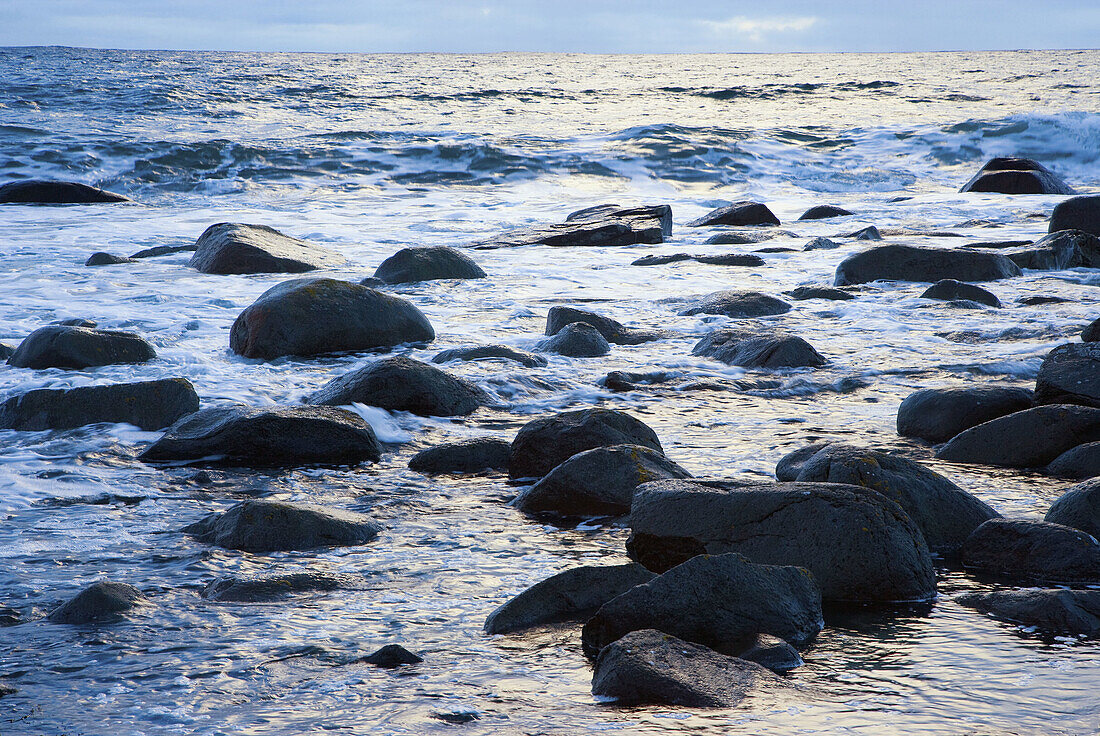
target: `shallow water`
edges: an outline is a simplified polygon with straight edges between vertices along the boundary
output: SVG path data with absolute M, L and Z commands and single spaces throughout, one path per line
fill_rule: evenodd
M 777 295 L 798 285 L 829 284 L 838 261 L 868 245 L 844 239 L 839 250 L 764 254 L 765 267 L 743 268 L 686 263 L 634 268 L 629 262 L 648 254 L 749 252 L 761 246 L 703 246 L 711 231 L 683 226 L 715 205 L 743 198 L 765 200 L 795 236 L 761 244 L 793 246 L 871 225 L 962 236 L 890 235 L 887 241 L 945 246 L 1040 237 L 1058 197 L 957 194 L 957 189 L 989 156 L 1035 156 L 1083 191 L 1100 191 L 1098 78 L 1100 52 L 618 57 L 538 55 L 438 56 L 296 55 L 0 49 L 0 166 L 3 180 L 32 176 L 78 180 L 126 193 L 141 204 L 73 207 L 4 206 L 0 211 L 0 339 L 11 344 L 50 320 L 79 316 L 143 334 L 160 354 L 151 364 L 75 371 L 0 368 L 0 397 L 33 389 L 182 375 L 193 381 L 205 405 L 290 403 L 371 356 L 249 362 L 228 352 L 228 328 L 239 311 L 285 275 L 207 276 L 186 268 L 188 253 L 117 266 L 84 268 L 89 253 L 187 244 L 214 221 L 260 222 L 341 251 L 352 265 L 325 274 L 356 281 L 408 243 L 463 246 L 515 226 L 561 220 L 571 210 L 608 201 L 670 203 L 676 220 L 671 241 L 658 247 L 471 250 L 490 278 L 393 287 L 427 314 L 439 336 L 429 348 L 402 351 L 424 359 L 445 348 L 493 342 L 529 349 L 540 339 L 548 308 L 572 303 L 638 326 L 661 325 L 683 335 L 584 360 L 553 356 L 541 370 L 489 362 L 448 366 L 497 395 L 503 406 L 461 419 L 430 419 L 366 410 L 388 447 L 382 463 L 354 468 L 215 473 L 212 486 L 192 481 L 194 470 L 145 467 L 134 456 L 157 435 L 118 424 L 60 432 L 0 432 L 0 601 L 27 622 L 0 629 L 0 681 L 20 690 L 0 700 L 0 732 L 87 734 L 375 732 L 574 733 L 581 731 L 755 733 L 1092 733 L 1100 729 L 1100 644 L 1073 640 L 1047 641 L 954 604 L 956 593 L 990 586 L 945 567 L 937 603 L 928 610 L 835 616 L 789 679 L 796 694 L 764 694 L 733 710 L 615 709 L 594 700 L 576 629 L 554 629 L 523 637 L 485 638 L 479 629 L 491 609 L 530 584 L 576 564 L 622 562 L 626 530 L 597 522 L 563 529 L 524 517 L 507 504 L 517 489 L 500 477 L 426 478 L 405 467 L 416 450 L 461 436 L 509 436 L 533 416 L 596 404 L 629 411 L 655 428 L 669 456 L 696 475 L 768 477 L 782 454 L 822 437 L 930 454 L 893 430 L 897 404 L 916 388 L 965 384 L 1031 385 L 1044 354 L 1096 317 L 1097 271 L 1032 272 L 991 286 L 1006 308 L 961 309 L 917 298 L 925 285 L 870 284 L 850 302 L 797 301 L 789 314 L 762 320 L 806 337 L 831 362 L 821 369 L 755 373 L 689 355 L 699 336 L 732 320 L 677 314 L 691 299 L 720 288 L 749 288 Z M 186 523 L 256 494 L 369 512 L 388 527 L 370 546 L 317 552 L 252 555 L 205 547 L 177 532 Z M 301 570 L 349 573 L 362 579 L 353 589 L 268 604 L 209 603 L 197 594 L 216 575 Z M 1032 474 L 928 462 L 1005 514 L 1039 517 L 1067 483 Z M 154 601 L 123 623 L 97 627 L 52 626 L 39 616 L 101 576 L 135 584 Z M 612 394 L 595 383 L 610 370 L 679 371 L 684 378 L 646 391 Z M 353 662 L 391 641 L 421 653 L 425 663 L 392 673 Z M 683 391 L 693 379 L 780 379 L 780 389 Z M 859 213 L 839 220 L 797 222 L 800 212 L 824 202 Z M 1037 294 L 1069 297 L 1067 302 L 1026 308 L 1016 300 Z

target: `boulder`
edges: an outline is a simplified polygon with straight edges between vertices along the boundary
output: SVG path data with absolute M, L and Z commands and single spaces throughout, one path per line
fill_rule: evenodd
M 1084 342 L 1100 342 L 1100 318 L 1088 324 L 1081 334 L 1081 340 Z
M 1025 246 L 1000 251 L 1021 268 L 1037 270 L 1060 270 L 1082 266 L 1091 267 L 1100 267 L 1100 237 L 1078 230 L 1061 230 L 1047 235 L 1034 243 Z
M 972 608 L 995 618 L 1035 628 L 1047 635 L 1100 637 L 1100 590 L 1032 589 L 984 593 L 966 593 L 955 599 L 959 604 Z
M 372 276 L 388 284 L 410 283 L 430 280 L 447 279 L 473 279 L 484 278 L 488 275 L 468 256 L 453 248 L 442 246 L 405 247 L 382 262 Z
M 598 357 L 610 353 L 610 345 L 596 327 L 584 322 L 575 322 L 567 325 L 559 330 L 551 337 L 536 344 L 535 349 L 540 351 L 554 353 L 570 357 Z
M 555 335 L 568 325 L 579 322 L 594 326 L 608 343 L 633 345 L 672 336 L 677 334 L 666 330 L 627 327 L 617 321 L 589 311 L 556 305 L 549 310 L 544 334 L 548 336 Z
M 629 208 L 621 208 L 616 205 L 601 205 L 572 213 L 564 223 L 515 230 L 473 245 L 474 249 L 489 249 L 535 245 L 564 246 L 622 246 L 640 244 L 660 244 L 671 234 L 671 208 L 667 205 L 645 206 Z
M 547 366 L 547 359 L 539 355 L 501 345 L 487 345 L 465 348 L 459 348 L 442 351 L 431 358 L 433 363 L 441 364 L 457 360 L 466 361 L 491 360 L 507 360 L 514 361 L 528 368 Z
M 303 504 L 254 499 L 241 502 L 221 513 L 212 514 L 182 530 L 203 543 L 248 552 L 264 552 L 313 549 L 318 547 L 359 545 L 375 540 L 382 527 L 367 515 L 329 509 Z
M 1081 530 L 1053 523 L 1022 520 L 993 519 L 984 523 L 973 532 L 962 547 L 962 563 L 968 568 L 1017 580 L 1045 582 L 1059 584 L 1100 584 L 1100 542 L 1094 537 Z
M 692 227 L 720 225 L 743 226 L 752 225 L 781 225 L 780 221 L 765 204 L 749 201 L 740 201 L 713 210 L 705 215 L 686 224 Z
M 706 295 L 696 304 L 681 312 L 681 315 L 712 314 L 723 315 L 733 318 L 745 318 L 778 315 L 790 311 L 791 305 L 775 297 L 752 291 L 724 290 Z
M 908 437 L 917 437 L 933 443 L 942 443 L 970 428 L 999 417 L 1032 408 L 1034 401 L 1034 394 L 1030 389 L 998 386 L 977 386 L 927 389 L 918 390 L 905 398 L 899 406 L 897 417 L 897 430 L 900 435 Z
M 827 287 L 798 287 L 786 293 L 785 294 L 796 300 L 820 299 L 835 300 L 852 300 L 856 296 L 843 290 Z
M 581 209 L 568 214 L 565 222 L 575 222 L 598 221 L 607 218 L 627 218 L 656 219 L 660 225 L 662 233 L 666 238 L 671 236 L 672 230 L 672 214 L 671 207 L 667 205 L 655 205 L 631 207 L 625 208 L 617 204 L 604 204 Z
M 827 602 L 893 603 L 930 600 L 935 594 L 935 576 L 929 549 L 920 530 L 898 504 L 866 488 L 826 483 L 758 483 L 712 482 L 705 485 L 685 480 L 667 480 L 644 484 L 635 491 L 630 520 L 632 532 L 626 546 L 631 558 L 659 573 L 695 555 L 739 552 L 756 563 L 805 567 L 812 572 Z
M 554 468 L 534 485 L 520 492 L 513 505 L 528 513 L 549 512 L 572 516 L 618 515 L 628 513 L 635 488 L 642 483 L 665 478 L 689 478 L 690 474 L 658 451 L 644 446 L 628 445 L 618 445 L 596 448 L 575 454 Z
M 140 591 L 129 584 L 100 580 L 85 589 L 50 613 L 47 618 L 51 623 L 80 625 L 106 619 L 110 620 L 146 601 Z
M 1047 465 L 1043 472 L 1049 475 L 1066 478 L 1081 479 L 1091 478 L 1100 475 L 1100 442 L 1090 442 L 1072 448 L 1061 454 Z
M 656 575 L 635 562 L 612 566 L 584 566 L 564 571 L 544 580 L 525 590 L 493 611 L 486 620 L 483 631 L 487 634 L 503 634 L 516 632 L 539 625 L 579 619 L 597 610 L 610 600 L 638 585 L 649 582 Z
M 355 464 L 366 460 L 377 462 L 381 456 L 381 448 L 371 426 L 358 415 L 346 410 L 325 406 L 307 406 L 256 408 L 234 405 L 207 408 L 186 416 L 168 428 L 164 436 L 142 452 L 138 459 L 148 462 L 205 461 L 246 467 L 283 466 L 310 464 Z
M 339 254 L 303 240 L 287 236 L 269 226 L 234 223 L 218 223 L 207 228 L 195 242 L 196 251 L 187 265 L 207 274 L 300 273 L 327 267 L 341 266 L 347 260 Z
M 431 365 L 406 357 L 396 356 L 380 359 L 335 378 L 308 397 L 305 402 L 316 405 L 341 406 L 360 403 L 393 411 L 407 411 L 423 416 L 466 416 L 489 401 L 486 393 L 475 384 L 447 373 Z
M 874 226 L 868 226 L 861 229 L 851 232 L 838 235 L 837 237 L 866 241 L 882 241 L 883 237 L 880 231 Z
M 831 205 L 820 205 L 809 208 L 797 219 L 802 220 L 814 220 L 853 215 L 853 213 L 843 208 Z
M 718 329 L 703 337 L 692 349 L 692 355 L 714 358 L 727 364 L 755 368 L 814 367 L 824 365 L 827 361 L 807 342 L 801 338 L 781 331 L 758 329 Z
M 373 653 L 362 658 L 361 661 L 385 669 L 392 669 L 402 665 L 411 665 L 423 662 L 423 658 L 396 644 L 390 644 L 382 647 Z
M 1100 407 L 1100 345 L 1093 343 L 1067 343 L 1052 350 L 1043 360 L 1036 379 L 1035 401 L 1039 404 L 1078 404 L 1083 406 Z
M 269 360 L 284 356 L 310 356 L 329 353 L 367 350 L 410 342 L 430 342 L 436 335 L 427 318 L 409 301 L 352 283 L 331 279 L 305 278 L 283 282 L 266 291 L 237 317 L 230 331 L 230 348 L 243 357 Z
M 992 307 L 1000 308 L 1001 304 L 998 298 L 987 290 L 971 284 L 963 283 L 953 279 L 945 279 L 937 282 L 923 292 L 920 298 L 948 301 L 966 300 Z
M 132 202 L 130 198 L 119 194 L 83 184 L 72 182 L 32 180 L 5 183 L 0 186 L 0 203 L 51 204 L 83 204 Z
M 777 480 L 783 482 L 794 481 L 801 472 L 807 461 L 814 457 L 819 451 L 833 443 L 826 441 L 820 441 L 797 449 L 787 453 L 777 462 L 775 473 Z
M 89 256 L 84 265 L 89 267 L 98 266 L 123 264 L 136 262 L 135 259 L 120 256 L 106 252 L 97 252 Z
M 508 471 L 511 443 L 504 440 L 489 438 L 477 438 L 436 446 L 419 452 L 410 459 L 408 466 L 411 470 L 427 474 L 460 473 L 475 473 L 492 470 Z
M 520 429 L 511 445 L 509 472 L 511 477 L 541 477 L 577 453 L 598 447 L 618 445 L 640 445 L 663 452 L 656 434 L 648 426 L 626 413 L 608 409 L 597 408 L 564 412 L 529 422 Z
M 1008 194 L 1046 194 L 1071 195 L 1076 193 L 1066 183 L 1043 165 L 1031 159 L 998 157 L 990 160 L 961 188 L 959 192 L 982 192 Z
M 1080 196 L 1065 200 L 1054 207 L 1049 223 L 1048 232 L 1052 233 L 1062 230 L 1080 230 L 1096 236 L 1100 236 L 1100 194 L 1089 196 Z
M 345 580 L 338 576 L 321 573 L 306 572 L 285 574 L 251 578 L 225 577 L 218 578 L 208 584 L 200 594 L 205 599 L 224 602 L 262 602 L 276 600 L 292 594 L 319 591 L 331 591 L 339 589 Z
M 811 574 L 801 567 L 755 564 L 739 554 L 697 555 L 659 575 L 649 582 L 635 586 L 604 604 L 582 628 L 582 645 L 588 657 L 595 657 L 602 648 L 632 631 L 654 629 L 729 654 L 743 651 L 758 633 L 766 633 L 791 641 L 804 642 L 814 637 L 823 627 L 821 594 Z
M 799 653 L 792 645 L 782 639 L 766 634 L 758 634 L 753 639 L 751 644 L 745 649 L 737 654 L 739 658 L 759 664 L 776 673 L 784 673 L 801 666 L 804 662 Z
M 199 398 L 192 384 L 184 377 L 134 383 L 81 387 L 69 389 L 37 389 L 9 398 L 0 405 L 0 428 L 27 431 L 54 429 L 67 429 L 102 422 L 131 424 L 149 432 L 169 426 L 182 417 L 199 409 Z
M 1053 503 L 1044 517 L 1044 521 L 1077 529 L 1100 539 L 1100 479 L 1083 482 L 1070 487 Z
M 127 332 L 103 330 L 67 325 L 48 325 L 34 331 L 23 340 L 8 360 L 9 364 L 16 367 L 38 369 L 53 368 L 80 369 L 102 365 L 142 363 L 157 358 L 153 346 L 136 334 Z
M 880 280 L 934 282 L 946 279 L 983 282 L 1022 275 L 1019 267 L 1005 256 L 998 253 L 973 250 L 930 248 L 896 244 L 874 247 L 849 256 L 837 266 L 834 285 L 843 286 Z
M 1024 410 L 993 419 L 961 432 L 936 452 L 936 458 L 950 462 L 975 463 L 1013 467 L 1044 467 L 1070 448 L 1090 442 L 1100 441 L 1100 409 L 1073 405 L 1051 404 Z
M 840 248 L 840 244 L 826 237 L 816 237 L 806 243 L 803 247 L 803 251 L 822 250 L 830 250 Z

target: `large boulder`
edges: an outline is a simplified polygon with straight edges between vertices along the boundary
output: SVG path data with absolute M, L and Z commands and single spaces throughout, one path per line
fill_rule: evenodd
M 869 488 L 896 502 L 921 530 L 928 545 L 934 551 L 955 552 L 978 526 L 988 520 L 1000 516 L 989 505 L 959 487 L 943 476 L 913 461 L 898 455 L 836 443 L 826 445 L 802 462 L 796 481 L 837 483 Z
M 242 406 L 210 407 L 187 416 L 172 425 L 163 436 L 144 451 L 138 458 L 148 462 L 197 461 L 201 460 L 247 467 L 315 464 L 355 464 L 366 460 L 377 462 L 381 456 L 381 447 L 370 425 L 358 415 L 346 410 L 325 406 L 303 406 L 268 408 L 253 408 Z
M 997 308 L 1001 307 L 1001 303 L 997 297 L 986 289 L 952 279 L 945 279 L 935 283 L 921 294 L 920 298 L 948 301 L 966 300 Z
M 1019 267 L 1005 256 L 997 253 L 974 250 L 931 248 L 895 244 L 874 247 L 847 257 L 837 267 L 834 280 L 836 287 L 880 280 L 934 282 L 946 279 L 983 282 L 1022 275 Z
M 905 398 L 900 404 L 897 415 L 897 430 L 900 435 L 908 437 L 917 437 L 933 443 L 944 442 L 970 428 L 1005 415 L 1031 408 L 1034 402 L 1034 394 L 1030 389 L 998 386 L 978 386 L 926 389 L 918 390 Z
M 282 502 L 263 499 L 252 499 L 236 504 L 224 512 L 212 514 L 197 522 L 184 527 L 182 531 L 193 536 L 199 541 L 221 547 L 249 552 L 265 552 L 291 550 L 304 550 L 327 546 L 351 546 L 363 544 L 375 540 L 382 527 L 367 515 L 323 508 L 305 504 Z
M 130 202 L 130 198 L 116 193 L 79 183 L 71 182 L 36 180 L 27 180 L 6 183 L 0 187 L 0 203 L 57 204 L 84 204 Z
M 819 205 L 809 208 L 797 219 L 802 220 L 811 220 L 824 219 L 852 215 L 853 213 L 841 207 L 830 205 Z
M 1044 521 L 1078 529 L 1100 539 L 1100 479 L 1094 479 L 1072 486 L 1056 499 L 1044 517 Z
M 1066 584 L 1100 584 L 1100 542 L 1094 537 L 1081 530 L 1053 523 L 1022 520 L 993 519 L 984 523 L 973 532 L 962 547 L 962 562 L 966 568 L 1018 580 Z
M 61 389 L 37 389 L 13 397 L 0 404 L 0 428 L 30 431 L 53 429 L 67 429 L 100 422 L 124 422 L 148 431 L 161 429 L 170 425 L 182 417 L 199 409 L 199 398 L 192 384 L 184 377 L 143 382 Z
M 407 357 L 397 356 L 380 359 L 335 378 L 308 397 L 307 404 L 338 406 L 360 403 L 389 410 L 406 411 L 423 416 L 461 416 L 469 414 L 489 401 L 486 393 L 473 383 L 451 375 L 436 367 Z
M 402 249 L 382 262 L 375 271 L 373 277 L 389 284 L 410 283 L 429 280 L 448 279 L 472 279 L 485 278 L 487 274 L 468 256 L 453 248 L 442 246 L 421 246 Z
M 157 358 L 156 353 L 152 345 L 135 333 L 105 330 L 76 326 L 55 324 L 39 328 L 25 338 L 7 361 L 15 367 L 38 369 L 53 368 L 80 369 L 102 365 L 142 363 Z
M 437 446 L 419 452 L 410 459 L 408 466 L 413 471 L 429 474 L 456 473 L 474 473 L 493 470 L 508 471 L 511 443 L 504 440 L 489 438 L 476 438 Z
M 213 274 L 292 273 L 300 273 L 321 268 L 343 265 L 347 261 L 343 256 L 303 240 L 287 236 L 269 226 L 235 223 L 217 223 L 207 228 L 197 239 L 195 252 L 188 264 L 202 273 Z
M 737 552 L 760 564 L 803 566 L 813 573 L 826 602 L 902 602 L 927 600 L 935 596 L 935 578 L 930 551 L 918 527 L 896 503 L 866 488 L 824 483 L 698 483 L 681 480 L 666 480 L 641 485 L 635 492 L 630 519 L 632 533 L 626 545 L 631 558 L 659 573 L 695 555 Z
M 966 593 L 955 599 L 959 604 L 970 607 L 995 618 L 1035 628 L 1046 635 L 1058 635 L 1100 637 L 1100 590 L 1032 589 L 1028 590 L 998 591 L 989 593 Z
M 514 361 L 528 368 L 547 366 L 547 360 L 542 356 L 501 345 L 486 345 L 473 347 L 444 350 L 432 357 L 432 363 L 441 364 L 457 360 L 466 361 L 493 360 L 507 360 Z
M 723 315 L 733 318 L 745 318 L 777 315 L 786 313 L 791 309 L 791 305 L 777 298 L 759 292 L 730 290 L 723 290 L 706 295 L 699 301 L 680 313 L 684 315 L 709 314 Z
M 990 160 L 961 188 L 959 192 L 981 192 L 1011 194 L 1044 194 L 1067 195 L 1075 194 L 1074 190 L 1060 178 L 1041 164 L 1031 159 L 998 157 Z
M 266 291 L 237 317 L 230 331 L 230 348 L 243 357 L 269 360 L 284 356 L 309 356 L 336 352 L 359 351 L 411 342 L 430 342 L 436 335 L 427 318 L 411 302 L 354 283 L 324 278 L 305 278 L 283 282 Z
M 492 239 L 474 244 L 475 249 L 488 249 L 534 245 L 565 246 L 622 246 L 638 244 L 660 244 L 671 234 L 671 208 L 667 205 L 644 206 L 625 208 L 614 205 L 602 205 L 571 213 L 564 223 L 514 230 Z
M 552 336 L 536 344 L 535 349 L 545 352 L 558 354 L 570 357 L 599 357 L 610 353 L 610 345 L 596 327 L 584 322 L 574 322 L 560 329 Z
M 1032 244 L 999 251 L 1022 269 L 1045 270 L 1061 270 L 1080 266 L 1093 267 L 1100 267 L 1100 238 L 1080 230 L 1061 230 L 1049 234 Z
M 108 580 L 100 580 L 85 589 L 50 613 L 47 618 L 51 623 L 80 625 L 106 619 L 110 620 L 146 601 L 140 591 L 129 584 L 113 582 Z
M 260 602 L 276 600 L 293 594 L 320 591 L 331 591 L 339 589 L 344 584 L 344 578 L 334 575 L 312 572 L 303 572 L 247 578 L 241 578 L 233 576 L 221 577 L 210 582 L 200 594 L 205 599 L 224 602 Z
M 615 320 L 589 311 L 563 306 L 555 306 L 550 309 L 547 316 L 545 331 L 546 336 L 554 336 L 568 325 L 580 322 L 595 327 L 607 342 L 616 344 L 633 345 L 671 336 L 676 334 L 667 330 L 628 327 Z
M 1073 405 L 1051 404 L 1024 410 L 993 419 L 961 432 L 937 451 L 936 457 L 949 462 L 974 463 L 1012 467 L 1043 467 L 1068 450 L 1081 444 L 1100 441 L 1100 409 Z
M 749 201 L 740 201 L 713 210 L 705 215 L 686 224 L 692 227 L 718 225 L 745 226 L 750 225 L 780 225 L 781 223 L 765 204 Z
M 611 566 L 584 566 L 564 571 L 544 580 L 525 590 L 493 611 L 484 624 L 485 634 L 502 634 L 514 632 L 540 625 L 578 619 L 596 611 L 607 602 L 634 587 L 652 580 L 656 575 L 635 562 Z
M 1035 401 L 1039 404 L 1078 404 L 1083 406 L 1100 407 L 1100 343 L 1068 343 L 1055 348 L 1044 358 L 1036 379 Z
M 1089 442 L 1072 448 L 1064 452 L 1048 464 L 1044 470 L 1046 474 L 1059 477 L 1077 479 L 1085 479 L 1100 476 L 1100 442 Z
M 520 493 L 514 503 L 517 508 L 529 513 L 550 512 L 571 516 L 615 515 L 628 513 L 635 488 L 642 483 L 667 478 L 689 478 L 690 474 L 658 451 L 648 447 L 633 445 L 618 445 L 596 448 L 575 454 L 554 468 L 534 485 Z
M 753 368 L 813 367 L 824 365 L 827 361 L 804 339 L 787 333 L 774 330 L 752 329 L 718 329 L 703 337 L 692 349 L 692 355 L 714 358 L 727 364 Z
M 520 429 L 512 443 L 509 472 L 512 478 L 543 476 L 575 454 L 598 447 L 617 445 L 641 445 L 663 453 L 663 449 L 654 431 L 637 419 L 623 412 L 607 409 L 596 408 L 564 412 L 529 422 Z
M 602 648 L 634 630 L 655 629 L 727 654 L 735 654 L 747 648 L 756 634 L 765 633 L 795 642 L 808 641 L 823 628 L 821 594 L 811 574 L 801 567 L 755 564 L 737 553 L 695 556 L 659 575 L 649 582 L 632 588 L 605 603 L 582 628 L 582 645 L 586 654 L 594 658 Z
M 1080 230 L 1100 237 L 1100 195 L 1074 197 L 1064 201 L 1055 206 L 1050 219 L 1048 231 L 1052 233 L 1063 230 Z

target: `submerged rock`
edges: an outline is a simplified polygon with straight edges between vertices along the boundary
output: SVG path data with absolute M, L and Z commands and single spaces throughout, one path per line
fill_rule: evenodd
M 775 330 L 721 329 L 709 333 L 692 348 L 692 355 L 714 358 L 730 365 L 764 368 L 813 367 L 824 365 L 827 361 L 809 343 L 797 336 Z
M 268 226 L 236 223 L 217 223 L 207 228 L 195 242 L 196 250 L 188 265 L 205 274 L 298 273 L 345 264 L 346 260 L 342 255 L 303 240 L 288 236 Z
M 855 295 L 842 290 L 828 287 L 798 287 L 786 293 L 785 294 L 796 300 L 820 299 L 835 300 L 850 300 L 855 299 Z
M 920 298 L 948 301 L 965 300 L 979 303 L 991 307 L 1000 308 L 1001 304 L 998 298 L 986 289 L 952 279 L 944 279 L 935 283 L 921 294 Z
M 936 457 L 949 462 L 974 463 L 1012 467 L 1043 467 L 1071 448 L 1081 444 L 1100 441 L 1100 409 L 1073 405 L 1053 404 L 1040 406 L 999 417 L 965 430 L 953 438 L 936 453 Z
M 547 359 L 539 355 L 501 345 L 487 345 L 465 348 L 457 348 L 443 351 L 433 356 L 432 362 L 439 364 L 450 362 L 456 360 L 467 361 L 490 360 L 509 360 L 514 361 L 528 368 L 547 366 Z
M 402 665 L 411 665 L 423 662 L 423 658 L 396 644 L 388 644 L 360 660 L 366 663 L 385 669 L 392 669 Z
M 1070 487 L 1053 503 L 1044 517 L 1044 521 L 1077 529 L 1100 539 L 1100 479 L 1083 482 Z
M 1032 589 L 1031 590 L 999 591 L 988 593 L 966 593 L 955 599 L 958 603 L 999 619 L 1035 628 L 1048 635 L 1060 635 L 1100 637 L 1100 590 Z
M 421 246 L 402 249 L 382 262 L 376 270 L 373 277 L 389 284 L 410 283 L 429 280 L 448 279 L 475 279 L 484 278 L 488 275 L 468 256 L 453 248 L 442 246 Z
M 1031 159 L 998 157 L 990 160 L 958 191 L 963 192 L 984 192 L 1008 194 L 1052 194 L 1071 195 L 1076 193 L 1070 186 L 1043 165 Z
M 703 242 L 707 245 L 739 245 L 759 243 L 782 236 L 795 237 L 793 232 L 771 230 L 765 231 L 749 230 L 719 232 Z
M 488 249 L 534 245 L 565 246 L 621 246 L 639 244 L 660 244 L 671 234 L 671 208 L 667 205 L 644 206 L 629 208 L 621 208 L 616 205 L 601 205 L 572 213 L 564 223 L 514 230 L 487 241 L 476 243 L 473 247 L 477 249 Z
M 879 246 L 848 256 L 836 267 L 835 286 L 843 286 L 880 280 L 932 282 L 948 279 L 983 282 L 1022 275 L 1019 267 L 1006 257 L 998 253 L 953 249 L 927 248 L 897 244 Z
M 596 328 L 607 342 L 616 344 L 633 345 L 676 335 L 668 330 L 627 327 L 615 320 L 589 311 L 556 305 L 549 310 L 544 335 L 554 336 L 569 324 L 584 323 Z
M 1049 223 L 1048 231 L 1052 233 L 1063 230 L 1080 230 L 1095 236 L 1100 236 L 1100 194 L 1089 196 L 1080 196 L 1065 200 L 1054 207 Z
M 597 328 L 585 322 L 575 322 L 566 325 L 559 330 L 551 337 L 538 343 L 534 348 L 544 352 L 555 353 L 570 357 L 598 357 L 610 353 L 610 345 Z
M 396 356 L 381 359 L 337 377 L 308 397 L 307 404 L 339 406 L 361 403 L 393 411 L 407 411 L 423 416 L 465 416 L 488 402 L 487 394 L 473 383 L 451 375 L 431 365 L 406 357 Z
M 137 262 L 135 259 L 116 255 L 106 252 L 97 252 L 89 256 L 84 265 L 90 267 L 108 265 L 114 265 Z
M 36 180 L 27 180 L 6 183 L 0 186 L 0 203 L 53 204 L 85 204 L 131 202 L 132 200 L 125 196 L 87 185 L 71 182 Z
M 172 255 L 183 252 L 193 252 L 197 250 L 197 246 L 194 244 L 173 246 L 167 245 L 157 246 L 141 250 L 131 254 L 130 258 L 136 260 L 154 257 L 159 257 L 167 255 Z
M 822 250 L 830 250 L 840 248 L 840 244 L 825 237 L 816 237 L 806 243 L 803 247 L 803 251 Z
M 504 440 L 489 438 L 477 438 L 437 446 L 419 452 L 410 459 L 408 466 L 413 471 L 429 474 L 456 473 L 474 473 L 492 470 L 508 471 L 511 443 Z
M 967 539 L 962 549 L 962 562 L 967 568 L 1015 579 L 1067 584 L 1078 583 L 1100 583 L 1100 541 L 1080 530 L 1054 523 L 1019 520 L 993 519 L 982 524 Z
M 644 266 L 663 265 L 669 263 L 691 260 L 710 265 L 741 266 L 760 266 L 765 265 L 765 261 L 758 256 L 750 254 L 697 255 L 692 255 L 684 253 L 669 255 L 659 255 L 645 256 L 634 261 L 629 265 Z
M 1100 408 L 1100 345 L 1093 343 L 1069 343 L 1054 348 L 1043 360 L 1036 379 L 1035 401 L 1039 404 L 1075 404 Z
M 305 572 L 251 578 L 225 577 L 217 578 L 206 586 L 201 593 L 202 597 L 209 600 L 228 602 L 260 602 L 276 600 L 292 594 L 319 591 L 331 591 L 339 589 L 344 582 L 344 578 L 330 574 Z
M 818 205 L 808 209 L 797 219 L 802 220 L 814 220 L 853 215 L 853 213 L 840 207 L 831 205 Z
M 354 546 L 375 540 L 382 527 L 368 516 L 309 505 L 257 499 L 242 502 L 221 513 L 213 514 L 181 530 L 202 542 L 226 548 L 250 552 L 265 552 L 289 550 L 303 550 L 326 546 Z
M 37 369 L 54 368 L 79 369 L 105 365 L 142 363 L 157 358 L 156 353 L 152 345 L 136 334 L 127 332 L 103 330 L 77 326 L 55 324 L 39 328 L 23 340 L 7 362 L 16 367 Z
M 617 445 L 640 445 L 663 452 L 656 434 L 645 424 L 626 413 L 608 409 L 588 409 L 564 412 L 529 422 L 520 429 L 512 443 L 509 472 L 511 477 L 541 477 L 577 453 L 598 447 Z
M 743 226 L 752 225 L 780 225 L 780 222 L 767 206 L 761 203 L 749 201 L 740 201 L 713 210 L 705 215 L 686 224 L 691 227 L 719 225 Z
M 30 431 L 53 429 L 67 429 L 100 422 L 123 422 L 151 431 L 167 427 L 182 417 L 199 409 L 199 398 L 192 384 L 184 377 L 144 382 L 82 387 L 67 389 L 37 389 L 9 398 L 0 405 L 0 428 Z
M 106 619 L 112 619 L 146 601 L 140 591 L 129 584 L 113 582 L 108 580 L 101 580 L 84 589 L 73 598 L 60 606 L 48 615 L 48 619 L 51 623 L 80 625 Z
M 694 305 L 681 312 L 682 315 L 711 314 L 723 315 L 733 318 L 742 318 L 768 316 L 783 314 L 791 310 L 791 305 L 777 298 L 759 292 L 732 290 L 723 290 L 706 295 Z
M 897 417 L 897 431 L 901 436 L 921 438 L 933 443 L 945 442 L 965 430 L 996 418 L 1031 408 L 1034 402 L 1034 394 L 1030 389 L 995 386 L 977 386 L 928 389 L 919 390 L 906 397 L 899 406 Z
M 866 241 L 880 241 L 884 239 L 878 228 L 872 225 L 852 232 L 838 235 L 837 237 Z

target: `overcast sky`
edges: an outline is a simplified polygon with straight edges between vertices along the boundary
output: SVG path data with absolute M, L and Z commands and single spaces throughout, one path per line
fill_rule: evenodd
M 462 0 L 318 0 L 303 2 L 271 0 L 0 0 L 0 46 L 57 45 L 118 48 L 371 52 L 575 51 L 600 53 L 786 51 L 880 51 L 1043 48 L 1095 48 L 1100 45 L 1100 0 L 782 0 L 749 2 L 709 0 L 650 1 L 640 0 L 485 0 L 473 3 Z

